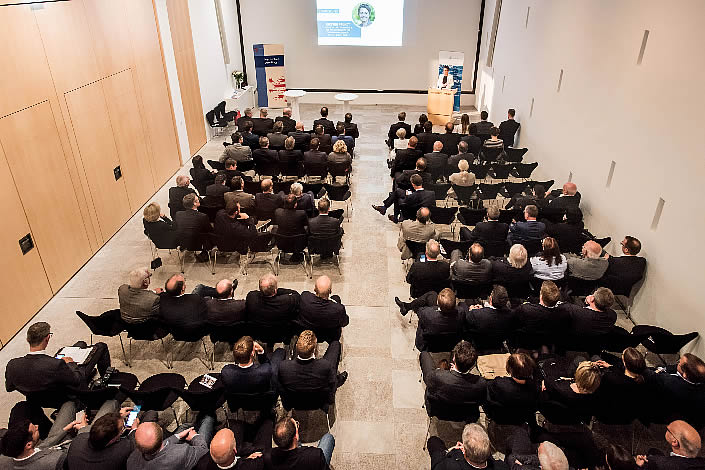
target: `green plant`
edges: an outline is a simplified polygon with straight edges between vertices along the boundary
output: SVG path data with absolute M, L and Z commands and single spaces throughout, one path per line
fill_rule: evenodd
M 233 71 L 232 74 L 233 78 L 238 82 L 242 82 L 244 75 L 242 71 Z

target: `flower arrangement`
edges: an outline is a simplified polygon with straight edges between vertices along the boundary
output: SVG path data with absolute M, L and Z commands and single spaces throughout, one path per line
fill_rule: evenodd
M 234 80 L 236 84 L 236 89 L 240 89 L 243 79 L 244 79 L 244 75 L 242 71 L 241 71 L 236 70 L 232 72 L 233 81 Z

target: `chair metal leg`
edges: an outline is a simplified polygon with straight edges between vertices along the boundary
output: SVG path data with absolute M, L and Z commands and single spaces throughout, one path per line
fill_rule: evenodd
M 169 362 L 169 351 L 166 347 L 166 346 L 164 341 L 162 337 L 161 341 L 164 353 L 165 353 L 165 364 L 168 369 L 172 369 L 173 367 L 173 360 Z
M 177 429 L 180 424 L 178 420 L 178 417 L 174 407 L 173 408 L 173 405 L 170 406 L 174 414 L 175 420 L 177 425 Z
M 181 271 L 182 275 L 184 272 L 184 267 L 185 257 L 187 252 L 185 249 L 179 258 Z
M 118 335 L 118 336 L 120 340 L 122 352 L 123 354 L 123 362 L 124 362 L 126 366 L 131 367 L 131 364 L 128 362 L 127 357 L 124 346 L 121 334 Z
M 129 352 L 128 357 L 128 364 L 131 364 L 132 362 L 131 358 L 132 354 L 131 355 L 132 343 L 132 338 L 130 338 L 128 352 Z
M 427 446 L 427 443 L 430 436 L 431 419 L 433 418 L 429 417 L 428 426 L 426 436 L 424 440 L 423 450 L 426 450 Z
M 204 349 L 204 353 L 207 360 L 211 358 L 211 355 L 208 353 L 205 341 L 205 339 L 201 337 L 201 341 Z M 213 360 L 208 362 L 210 363 L 204 362 L 204 365 L 209 368 L 209 371 L 212 371 L 214 368 Z M 216 347 L 214 346 L 213 350 Z
M 212 261 L 211 268 L 212 275 L 215 275 L 215 269 L 217 261 L 217 256 L 218 250 L 216 249 L 214 249 L 213 253 L 213 257 Z
M 326 416 L 328 428 L 329 433 L 331 429 L 329 414 L 330 413 L 326 412 Z
M 340 275 L 342 275 L 342 272 L 340 264 L 340 259 L 338 254 L 335 254 L 336 262 L 336 266 Z M 311 267 L 311 278 L 313 274 Z

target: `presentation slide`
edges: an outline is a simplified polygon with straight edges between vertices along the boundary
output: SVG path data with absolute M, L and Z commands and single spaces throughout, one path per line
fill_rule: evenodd
M 361 2 L 357 0 L 317 0 L 318 45 L 386 46 L 402 46 L 402 42 L 404 7 L 404 0 L 376 0 Z

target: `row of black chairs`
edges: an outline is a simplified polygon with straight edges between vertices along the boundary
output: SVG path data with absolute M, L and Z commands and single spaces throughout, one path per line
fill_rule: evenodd
M 452 188 L 456 194 L 455 198 L 459 206 L 477 205 L 481 201 L 490 201 L 494 200 L 499 196 L 510 198 L 515 195 L 522 193 L 538 184 L 542 185 L 547 192 L 555 182 L 553 179 L 546 181 L 507 182 L 495 183 L 478 183 L 471 186 L 460 186 L 449 183 L 435 183 L 425 189 L 434 191 L 436 195 L 436 200 L 444 200 L 447 206 L 450 200 L 447 194 L 448 189 Z
M 346 183 L 349 184 L 352 168 L 352 164 L 326 162 L 320 163 L 293 161 L 280 162 L 276 163 L 259 164 L 252 160 L 237 162 L 238 171 L 244 172 L 254 170 L 257 176 L 267 176 L 277 180 L 290 178 L 303 179 L 307 181 L 322 180 L 330 179 L 333 183 L 338 177 L 345 178 Z M 208 160 L 208 164 L 215 170 L 224 170 L 224 164 L 214 160 Z
M 496 180 L 507 180 L 511 177 L 526 179 L 530 178 L 532 173 L 538 165 L 538 162 L 530 163 L 501 163 L 495 162 L 493 163 L 470 164 L 468 171 L 474 174 L 476 179 L 483 180 L 489 177 Z M 432 164 L 428 165 L 433 181 L 446 180 L 454 173 L 459 171 L 457 165 L 436 166 Z
M 217 106 L 210 111 L 206 113 L 206 119 L 212 131 L 217 134 L 222 130 L 227 127 L 229 122 L 233 122 L 236 118 L 237 112 L 233 111 L 229 112 L 225 111 L 226 101 L 221 101 Z

